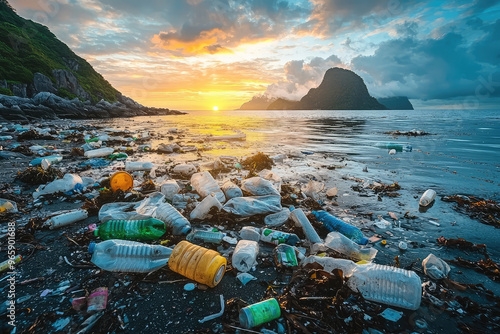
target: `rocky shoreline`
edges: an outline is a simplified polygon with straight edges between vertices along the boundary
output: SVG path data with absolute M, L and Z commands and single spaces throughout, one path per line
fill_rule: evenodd
M 94 105 L 89 101 L 82 101 L 77 98 L 70 100 L 65 99 L 49 92 L 40 92 L 32 98 L 26 98 L 15 96 L 0 95 L 0 120 L 23 121 L 37 119 L 47 119 L 68 118 L 72 119 L 109 118 L 140 116 L 167 115 L 177 115 L 185 113 L 175 110 L 171 110 L 167 108 L 160 108 L 146 107 L 123 95 L 119 96 L 118 101 L 113 103 L 102 100 Z

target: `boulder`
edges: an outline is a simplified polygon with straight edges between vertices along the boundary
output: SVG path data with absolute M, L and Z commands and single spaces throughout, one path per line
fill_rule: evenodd
M 16 96 L 24 98 L 28 97 L 27 94 L 27 84 L 19 83 L 12 83 L 14 84 L 10 84 L 9 87 L 13 94 Z
M 91 95 L 84 90 L 80 85 L 75 75 L 71 72 L 67 70 L 59 69 L 54 69 L 53 72 L 54 77 L 56 80 L 56 86 L 59 88 L 63 88 L 85 100 L 91 100 Z
M 57 91 L 49 77 L 37 72 L 34 75 L 32 86 L 32 96 L 36 95 L 38 93 L 43 92 L 47 92 L 56 93 Z

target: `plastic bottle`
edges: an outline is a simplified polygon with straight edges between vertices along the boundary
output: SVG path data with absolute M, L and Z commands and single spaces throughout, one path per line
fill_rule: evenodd
M 84 156 L 90 158 L 103 157 L 111 155 L 114 151 L 114 149 L 112 148 L 106 147 L 104 148 L 103 148 L 87 151 L 84 154 Z
M 83 182 L 81 177 L 77 175 L 73 174 L 65 174 L 63 178 L 54 181 L 46 185 L 39 187 L 37 191 L 32 194 L 35 199 L 43 195 L 47 194 L 51 194 L 61 192 L 66 192 L 74 189 L 78 184 L 83 185 Z
M 156 245 L 150 245 L 137 242 L 124 240 L 110 239 L 97 244 L 91 242 L 89 246 L 89 251 L 92 255 L 91 262 L 104 270 L 116 272 L 134 272 L 141 273 L 150 272 L 164 267 L 167 263 L 172 252 L 172 248 Z
M 401 152 L 405 151 L 410 152 L 412 151 L 412 147 L 411 145 L 395 143 L 385 143 L 381 142 L 383 143 L 377 143 L 375 146 L 379 148 L 383 148 L 391 150 L 393 149 L 397 151 L 397 152 Z
M 102 224 L 94 231 L 94 235 L 99 237 L 104 240 L 111 239 L 136 240 L 156 240 L 163 236 L 166 232 L 166 228 L 164 223 L 157 219 L 151 218 L 144 220 L 110 220 Z
M 127 153 L 119 152 L 117 153 L 111 154 L 108 158 L 111 160 L 115 160 L 119 161 L 124 160 L 128 158 L 128 154 Z
M 286 208 L 281 211 L 280 212 L 268 215 L 264 218 L 264 222 L 266 226 L 275 227 L 281 226 L 282 225 L 289 219 L 290 215 L 290 210 Z
M 221 208 L 222 210 L 222 205 L 218 200 L 214 193 L 212 193 L 201 201 L 190 214 L 190 218 L 192 219 L 196 219 L 201 220 L 206 218 L 213 207 L 217 207 L 219 211 Z
M 368 243 L 368 239 L 364 237 L 362 232 L 358 228 L 347 223 L 337 218 L 325 211 L 311 211 L 319 221 L 323 223 L 323 226 L 331 232 L 339 232 L 355 242 L 364 245 Z
M 332 249 L 342 254 L 354 259 L 358 261 L 360 260 L 371 261 L 376 255 L 378 251 L 373 248 L 362 248 L 357 244 L 345 236 L 337 232 L 330 232 L 327 236 L 323 245 L 328 248 Z M 317 244 L 313 246 L 313 251 L 321 250 L 322 244 Z
M 243 195 L 242 191 L 237 185 L 230 181 L 227 181 L 223 184 L 222 189 L 225 195 L 228 200 L 232 198 L 238 197 L 242 197 Z
M 432 203 L 435 200 L 436 194 L 435 190 L 429 189 L 427 190 L 426 190 L 420 199 L 419 202 L 420 205 L 425 207 Z
M 52 155 L 50 156 L 40 157 L 33 160 L 29 163 L 29 166 L 40 166 L 43 159 L 44 160 L 48 160 L 51 164 L 55 164 L 62 161 L 63 157 L 59 155 Z
M 257 241 L 245 240 L 240 240 L 237 245 L 233 253 L 232 258 L 232 265 L 239 271 L 244 272 L 248 272 L 256 263 L 256 259 L 259 252 L 259 247 Z
M 294 268 L 298 266 L 298 262 L 296 250 L 294 247 L 286 244 L 280 244 L 273 250 L 274 260 L 277 266 L 279 267 Z
M 191 242 L 197 240 L 210 243 L 219 244 L 221 243 L 225 235 L 221 232 L 205 231 L 201 230 L 197 230 L 192 232 L 187 235 L 186 240 Z
M 281 312 L 279 304 L 276 299 L 272 298 L 243 308 L 239 311 L 239 321 L 241 326 L 248 329 L 254 327 L 258 326 L 271 321 L 277 319 L 281 317 Z
M 220 203 L 224 203 L 226 199 L 224 194 L 212 176 L 208 171 L 203 171 L 205 172 L 201 172 L 193 174 L 191 178 L 191 184 L 195 189 L 203 198 L 207 196 L 212 193 L 214 193 Z
M 199 283 L 214 287 L 220 282 L 225 272 L 228 261 L 217 252 L 190 243 L 186 241 L 181 241 L 173 250 L 168 263 L 170 269 L 182 275 Z
M 283 244 L 287 244 L 293 246 L 301 240 L 297 235 L 289 233 L 274 230 L 266 228 L 261 230 L 260 240 L 264 242 L 276 245 Z
M 181 164 L 176 166 L 175 166 L 172 171 L 173 173 L 178 174 L 185 176 L 189 176 L 194 174 L 195 172 L 196 174 L 197 169 L 194 165 L 190 164 Z
M 260 232 L 261 232 L 259 228 L 251 226 L 244 226 L 240 231 L 240 237 L 245 240 L 250 240 L 258 242 L 260 241 Z
M 150 162 L 143 162 L 138 161 L 134 162 L 126 162 L 125 165 L 125 170 L 128 171 L 150 171 L 154 166 L 154 164 Z
M 422 292 L 421 287 L 421 280 L 415 272 L 393 267 L 375 264 L 356 265 L 351 277 L 347 283 L 350 288 L 355 291 L 359 291 L 365 299 L 397 307 L 413 310 L 418 309 L 420 305 Z
M 191 230 L 191 225 L 189 221 L 176 209 L 171 205 L 167 203 L 164 203 L 158 207 L 154 213 L 153 218 L 156 218 L 164 222 L 166 226 L 172 229 L 172 234 L 177 235 L 184 235 L 188 234 Z
M 68 225 L 85 219 L 88 218 L 88 214 L 86 210 L 80 209 L 81 210 L 77 210 L 70 212 L 66 213 L 50 218 L 47 222 L 50 226 L 49 225 L 49 229 L 53 229 Z
M 322 240 L 319 236 L 314 228 L 309 221 L 304 213 L 301 209 L 296 209 L 292 207 L 290 207 L 291 212 L 290 216 L 295 223 L 296 226 L 301 226 L 307 239 L 312 243 L 320 243 L 323 241 Z
M 168 180 L 163 184 L 162 184 L 160 189 L 161 193 L 165 195 L 165 198 L 172 202 L 174 195 L 178 193 L 180 189 L 180 188 L 176 181 L 174 180 Z

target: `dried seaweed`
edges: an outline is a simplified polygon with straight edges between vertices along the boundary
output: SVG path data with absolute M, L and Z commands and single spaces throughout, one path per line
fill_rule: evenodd
M 249 171 L 259 172 L 265 169 L 271 169 L 274 164 L 273 160 L 267 155 L 263 153 L 259 152 L 259 153 L 246 159 L 241 163 L 244 168 L 251 170 Z
M 496 228 L 500 228 L 500 204 L 492 200 L 483 199 L 479 197 L 462 195 L 454 195 L 450 196 L 445 196 L 442 200 L 446 202 L 454 202 L 458 204 L 453 208 L 457 211 L 468 215 L 472 218 L 477 219 L 481 222 L 485 224 L 495 226 Z
M 444 245 L 448 247 L 456 248 L 464 250 L 469 250 L 476 251 L 484 253 L 486 253 L 486 245 L 484 244 L 475 244 L 466 240 L 462 238 L 452 239 L 447 239 L 443 236 L 441 236 L 441 237 L 437 239 L 438 243 Z
M 46 170 L 40 167 L 28 167 L 25 171 L 19 172 L 16 178 L 25 183 L 32 185 L 38 185 L 47 183 L 63 177 L 63 173 L 59 169 L 52 167 L 50 167 Z
M 489 258 L 482 259 L 476 262 L 470 261 L 459 257 L 454 260 L 449 260 L 449 262 L 465 267 L 475 269 L 475 270 L 484 274 L 494 281 L 500 282 L 500 265 L 495 262 Z
M 17 139 L 20 143 L 21 142 L 25 140 L 56 140 L 56 138 L 50 135 L 47 135 L 41 134 L 34 130 L 29 130 L 18 135 Z

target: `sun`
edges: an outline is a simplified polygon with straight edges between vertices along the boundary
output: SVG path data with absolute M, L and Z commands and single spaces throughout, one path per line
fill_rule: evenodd
M 218 106 L 213 106 L 212 110 L 213 108 L 213 111 L 218 111 L 219 110 Z

